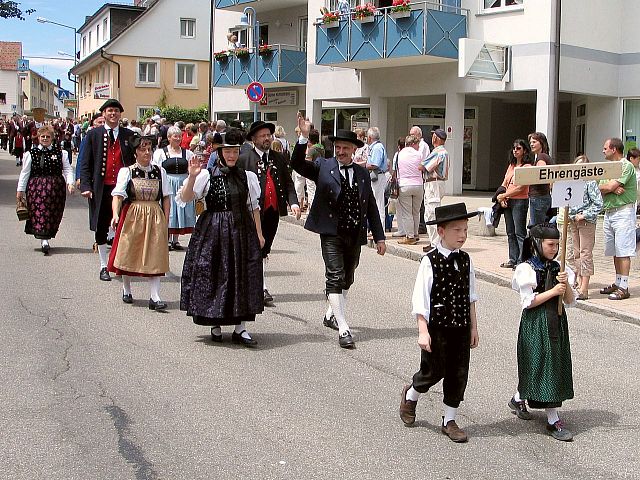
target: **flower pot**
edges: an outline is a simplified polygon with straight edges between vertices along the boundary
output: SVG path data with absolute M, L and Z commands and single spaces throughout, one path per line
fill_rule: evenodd
M 339 27 L 340 23 L 339 21 L 334 21 L 330 22 L 325 22 L 321 25 L 328 29 L 332 28 L 336 28 Z
M 272 49 L 267 51 L 260 51 L 259 54 L 260 57 L 270 57 L 273 53 Z
M 361 17 L 356 19 L 358 22 L 363 23 L 371 23 L 375 21 L 375 16 L 373 15 L 368 15 L 370 16 Z
M 400 11 L 398 12 L 393 12 L 389 13 L 390 17 L 397 20 L 398 19 L 411 17 L 411 11 Z
M 216 57 L 215 60 L 221 63 L 227 62 L 229 57 L 228 55 L 226 56 L 224 56 Z

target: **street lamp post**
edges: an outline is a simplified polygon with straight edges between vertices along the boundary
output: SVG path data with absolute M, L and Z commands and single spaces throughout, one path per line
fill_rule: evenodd
M 37 17 L 37 22 L 42 23 L 48 23 L 70 29 L 74 31 L 74 52 L 73 56 L 74 62 L 74 69 L 77 64 L 77 29 L 72 26 L 56 22 L 43 17 Z M 76 107 L 74 110 L 74 118 L 78 118 L 79 105 L 78 92 L 78 88 L 77 75 L 74 74 L 75 80 L 73 80 L 74 86 L 74 95 L 76 102 Z M 64 55 L 66 53 L 58 51 L 58 54 Z M 68 80 L 71 80 L 70 75 Z
M 252 7 L 249 6 L 244 8 L 240 23 L 235 27 L 242 30 L 251 28 L 253 33 L 254 63 L 254 81 L 258 82 L 258 65 L 260 33 L 259 32 L 260 25 L 257 19 L 256 10 Z M 254 122 L 258 121 L 258 102 L 253 102 Z M 249 18 L 249 12 L 251 15 Z

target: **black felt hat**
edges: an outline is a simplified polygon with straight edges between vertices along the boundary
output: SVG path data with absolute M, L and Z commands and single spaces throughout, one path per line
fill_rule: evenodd
M 156 140 L 156 136 L 150 135 L 141 135 L 134 131 L 134 134 L 129 137 L 129 144 L 133 149 L 137 149 L 144 140 L 149 141 L 154 147 Z
M 269 130 L 272 135 L 275 131 L 275 124 L 262 121 L 257 121 L 252 123 L 249 130 L 247 134 L 247 138 L 252 139 L 253 135 L 259 130 L 265 128 L 269 129 Z
M 341 129 L 337 131 L 336 135 L 327 137 L 333 142 L 338 141 L 344 141 L 349 142 L 355 144 L 359 148 L 364 147 L 364 142 L 358 139 L 356 133 L 350 130 L 343 130 Z
M 465 203 L 458 203 L 454 204 L 436 207 L 435 212 L 436 217 L 435 220 L 425 222 L 426 225 L 435 225 L 457 220 L 466 219 L 479 215 L 480 212 L 476 211 L 469 213 L 467 211 Z
M 120 112 L 124 112 L 124 109 L 122 105 L 118 100 L 114 99 L 108 99 L 99 109 L 100 112 L 102 112 L 106 109 L 110 107 L 112 107 L 119 108 Z

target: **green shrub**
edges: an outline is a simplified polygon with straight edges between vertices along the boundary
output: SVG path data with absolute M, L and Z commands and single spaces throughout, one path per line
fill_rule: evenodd
M 208 107 L 206 105 L 193 109 L 186 109 L 176 105 L 169 105 L 160 109 L 160 116 L 167 119 L 167 122 L 172 124 L 178 121 L 182 121 L 186 123 L 192 123 L 196 124 L 203 121 L 208 121 L 209 119 Z M 149 109 L 145 114 L 144 118 L 141 119 L 143 122 L 154 115 L 153 109 Z

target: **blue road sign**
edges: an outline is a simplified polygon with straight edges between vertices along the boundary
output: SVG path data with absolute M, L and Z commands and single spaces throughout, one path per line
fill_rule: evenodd
M 265 95 L 265 91 L 264 87 L 261 83 L 257 82 L 253 82 L 249 84 L 246 90 L 247 96 L 250 101 L 256 103 L 261 101 Z
M 28 71 L 29 69 L 29 59 L 19 58 L 17 61 L 17 70 L 20 71 Z
M 70 97 L 70 92 L 64 89 L 59 89 L 58 94 L 58 98 L 61 100 L 69 99 Z

